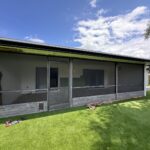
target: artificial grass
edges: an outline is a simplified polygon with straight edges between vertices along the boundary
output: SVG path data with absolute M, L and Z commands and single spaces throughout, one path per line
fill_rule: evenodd
M 52 150 L 150 150 L 150 118 L 149 120 L 150 112 L 150 92 L 147 97 L 139 99 L 132 101 L 114 104 L 98 107 L 94 110 L 90 110 L 84 107 L 65 110 L 64 111 L 50 112 L 38 114 L 24 116 L 26 119 L 19 124 L 6 128 L 3 123 L 6 119 L 0 119 L 0 150 Z M 18 119 L 21 117 L 14 117 L 10 119 Z

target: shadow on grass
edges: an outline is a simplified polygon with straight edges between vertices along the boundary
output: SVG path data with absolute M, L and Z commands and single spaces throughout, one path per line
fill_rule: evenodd
M 109 149 L 114 150 L 142 150 L 140 149 L 149 150 L 150 148 L 150 142 L 149 144 L 150 138 L 150 122 L 149 118 L 150 110 L 149 111 L 150 106 L 150 102 L 146 101 L 138 101 L 134 102 L 133 100 L 133 103 L 138 103 L 140 108 L 132 107 L 132 102 L 129 106 L 124 103 L 120 104 L 120 103 L 112 105 L 112 106 L 105 107 L 102 112 L 98 109 L 97 113 L 96 113 L 98 120 L 94 121 L 92 120 L 90 123 L 90 128 L 98 137 L 96 141 L 94 143 L 91 148 L 93 150 L 105 150 Z M 105 114 L 107 116 L 105 120 L 103 121 L 101 120 L 101 116 Z

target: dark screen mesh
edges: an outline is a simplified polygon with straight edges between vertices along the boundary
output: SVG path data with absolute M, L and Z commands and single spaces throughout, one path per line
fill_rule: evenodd
M 115 63 L 107 62 L 94 61 L 82 60 L 74 60 L 73 63 L 73 97 L 80 97 L 96 95 L 110 94 L 115 93 Z
M 0 105 L 5 105 L 21 103 L 30 102 L 43 101 L 47 101 L 47 70 L 46 72 L 47 64 L 47 58 L 40 56 L 33 56 L 25 55 L 1 53 L 0 58 Z M 115 93 L 116 88 L 115 85 L 115 76 L 116 72 L 115 67 L 115 63 L 111 62 L 98 61 L 82 60 L 73 60 L 73 97 L 80 97 L 98 95 L 111 94 Z M 143 71 L 144 67 L 143 65 L 130 64 L 122 63 L 118 63 L 118 93 L 126 92 L 139 91 L 144 90 L 144 75 Z M 69 66 L 68 61 L 63 63 L 61 62 L 51 61 L 51 68 L 53 68 L 53 76 L 51 76 L 54 82 L 53 82 L 54 87 L 58 86 L 57 90 L 55 89 L 49 91 L 50 95 L 50 102 L 61 103 L 63 100 L 68 102 L 69 89 L 68 85 L 69 81 Z
M 118 66 L 118 92 L 120 93 L 125 92 L 140 91 L 144 90 L 144 70 L 143 72 L 144 67 L 143 65 L 131 64 L 119 63 Z
M 8 105 L 13 104 L 24 103 L 42 101 L 46 101 L 47 99 L 47 76 L 46 71 L 47 63 L 47 59 L 46 57 L 38 56 L 22 55 L 18 54 L 13 54 L 1 53 L 0 56 L 0 105 Z

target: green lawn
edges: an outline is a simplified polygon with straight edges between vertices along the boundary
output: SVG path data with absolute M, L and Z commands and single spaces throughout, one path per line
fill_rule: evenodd
M 91 110 L 84 108 L 79 108 L 69 109 L 64 111 L 60 111 L 48 113 L 44 113 L 32 115 L 27 115 L 25 116 L 27 119 L 19 124 L 6 128 L 3 123 L 7 119 L 0 119 L 0 150 L 64 150 L 146 150 L 150 149 L 150 93 L 148 93 L 148 96 L 139 100 L 121 103 L 102 106 L 95 109 L 97 110 Z

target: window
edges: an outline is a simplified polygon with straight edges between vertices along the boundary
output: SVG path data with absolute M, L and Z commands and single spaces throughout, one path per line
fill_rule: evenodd
M 55 88 L 58 87 L 58 68 L 50 68 L 50 86 L 51 88 Z
M 97 86 L 104 85 L 104 70 L 98 70 L 84 69 L 83 72 L 83 77 L 85 81 L 85 85 L 88 86 Z
M 43 89 L 47 88 L 47 68 L 45 67 L 37 67 L 36 70 L 36 89 Z M 58 68 L 50 68 L 50 86 L 51 88 L 55 88 L 58 87 Z
M 36 89 L 46 89 L 47 87 L 47 68 L 45 67 L 37 67 L 36 70 Z

